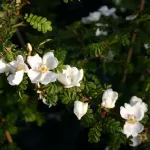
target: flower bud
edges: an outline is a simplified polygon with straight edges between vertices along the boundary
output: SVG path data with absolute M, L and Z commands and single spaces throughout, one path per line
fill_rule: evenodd
M 74 113 L 77 117 L 79 121 L 86 113 L 88 109 L 88 103 L 84 103 L 80 101 L 75 101 L 74 104 Z
M 103 93 L 101 106 L 106 108 L 110 108 L 108 109 L 113 108 L 115 107 L 116 100 L 118 99 L 118 93 L 113 91 L 112 89 L 108 89 Z
M 28 55 L 29 56 L 31 56 L 32 48 L 31 44 L 29 43 L 27 43 Z

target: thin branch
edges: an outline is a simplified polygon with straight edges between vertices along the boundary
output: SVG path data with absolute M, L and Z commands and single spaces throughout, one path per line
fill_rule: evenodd
M 9 132 L 9 130 L 8 132 L 6 129 L 5 134 L 7 140 L 10 144 L 13 143 L 13 140 Z M 3 122 L 4 124 L 5 120 L 3 117 L 1 121 L 2 122 Z
M 13 143 L 13 140 L 9 132 L 7 131 L 5 131 L 6 138 L 9 143 Z
M 128 52 L 128 55 L 126 63 L 127 62 L 128 65 L 130 63 L 133 52 L 133 48 L 131 47 Z M 128 69 L 125 69 L 124 71 L 124 75 L 122 81 L 122 83 L 125 83 L 127 77 Z M 134 30 L 132 37 L 131 44 L 133 44 L 134 43 L 136 38 L 136 34 Z
M 133 52 L 133 50 L 132 46 L 129 50 L 127 59 L 126 63 L 129 64 L 131 60 Z M 141 13 L 145 10 L 144 9 L 145 0 L 141 0 L 139 12 L 137 13 Z M 122 83 L 125 83 L 127 77 L 128 71 L 128 69 L 125 69 L 124 71 L 123 80 L 122 78 Z M 136 39 L 136 31 L 134 30 L 132 35 L 131 44 L 133 45 Z

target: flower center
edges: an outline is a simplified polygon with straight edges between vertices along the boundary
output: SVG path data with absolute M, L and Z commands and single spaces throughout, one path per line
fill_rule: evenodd
M 42 64 L 38 69 L 38 71 L 42 73 L 46 73 L 48 71 L 48 67 L 46 65 Z
M 17 71 L 23 70 L 25 68 L 21 67 L 17 67 L 16 70 Z
M 133 115 L 129 115 L 127 122 L 133 124 L 137 122 L 136 117 Z

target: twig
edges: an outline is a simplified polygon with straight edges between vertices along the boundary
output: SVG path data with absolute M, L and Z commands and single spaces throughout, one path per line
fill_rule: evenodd
M 133 52 L 133 48 L 131 47 L 128 52 L 127 63 L 128 65 L 130 63 Z M 127 77 L 128 69 L 125 69 L 124 71 L 124 75 L 122 81 L 122 83 L 125 83 Z M 132 37 L 131 44 L 133 44 L 134 43 L 136 38 L 136 34 L 134 30 Z
M 133 50 L 132 46 L 129 50 L 127 59 L 126 63 L 129 64 L 131 60 L 133 52 Z M 142 13 L 144 9 L 145 0 L 141 0 L 139 12 L 137 13 Z M 122 78 L 122 83 L 125 83 L 127 77 L 128 69 L 125 69 L 124 71 L 123 80 Z M 136 38 L 136 31 L 134 30 L 132 35 L 131 44 L 133 44 L 135 42 Z
M 7 131 L 5 131 L 6 138 L 9 143 L 13 143 L 13 141 L 11 136 L 9 132 Z
M 13 140 L 9 132 L 9 131 L 6 130 L 5 133 L 7 141 L 11 144 L 12 142 L 13 144 Z M 1 121 L 4 123 L 5 121 L 5 119 L 3 117 Z

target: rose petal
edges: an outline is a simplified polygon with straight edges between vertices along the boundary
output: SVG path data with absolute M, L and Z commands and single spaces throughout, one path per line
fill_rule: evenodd
M 132 137 L 131 141 L 133 142 L 133 143 L 129 145 L 135 147 L 141 144 L 141 140 L 140 140 L 139 136 L 135 136 L 137 137 Z
M 138 135 L 138 133 L 140 133 L 144 130 L 144 126 L 140 123 L 138 122 L 134 124 L 129 124 L 131 123 L 126 122 L 123 129 L 123 133 L 126 134 L 127 138 L 130 136 L 134 136 L 134 137 Z
M 33 56 L 28 56 L 27 59 L 28 64 L 29 64 L 32 69 L 37 70 L 39 66 L 42 62 L 42 58 L 37 54 Z
M 18 55 L 17 58 L 17 62 L 25 64 L 24 63 L 24 58 L 20 55 Z
M 6 68 L 6 64 L 1 60 L 0 61 L 0 73 L 4 73 Z
M 10 85 L 19 85 L 23 79 L 24 71 L 22 70 L 18 71 L 16 73 L 12 74 L 10 74 L 7 78 L 8 81 Z
M 55 55 L 51 52 L 48 52 L 44 54 L 43 59 L 43 64 L 47 65 L 47 67 L 51 70 L 57 67 L 58 65 L 58 61 L 56 57 L 53 56 Z
M 63 84 L 66 85 L 70 85 L 71 84 L 71 80 L 68 79 L 70 78 L 66 78 L 68 77 L 64 74 L 60 74 L 60 72 L 57 77 L 57 80 Z
M 74 79 L 73 84 L 77 84 L 79 82 L 83 79 L 83 69 L 80 69 L 76 75 L 76 77 Z
M 52 82 L 55 82 L 57 77 L 57 74 L 53 72 L 49 71 L 45 73 L 42 73 L 42 75 L 40 79 L 41 84 L 47 85 L 48 84 Z
M 33 70 L 31 68 L 28 72 L 28 76 L 30 79 L 32 83 L 38 83 L 39 82 L 41 77 L 41 73 Z
M 120 108 L 120 114 L 122 118 L 127 119 L 128 119 L 128 112 L 122 105 Z
M 143 120 L 142 119 L 144 116 L 144 111 L 141 109 L 140 108 L 138 105 L 134 105 L 133 108 L 133 112 L 134 110 L 133 115 L 135 116 L 137 121 Z
M 132 96 L 130 102 L 130 103 L 132 106 L 136 104 L 138 102 L 142 102 L 142 99 L 141 99 L 136 96 Z

